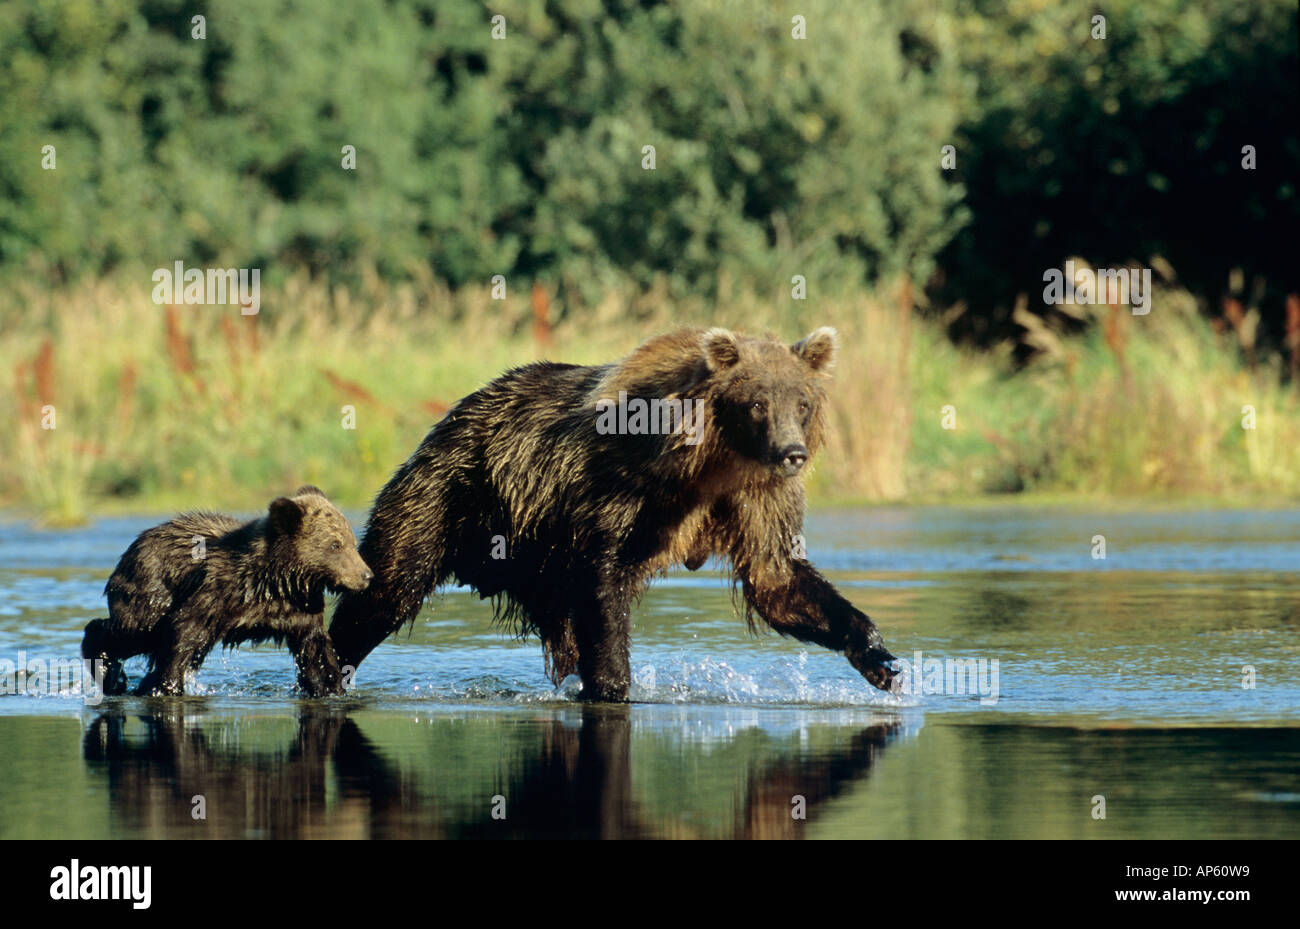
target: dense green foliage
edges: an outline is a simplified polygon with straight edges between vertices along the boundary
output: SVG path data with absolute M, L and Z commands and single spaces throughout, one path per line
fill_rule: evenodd
M 903 6 L 893 3 L 850 10 L 829 0 L 798 4 L 809 25 L 806 41 L 792 38 L 792 17 L 772 7 L 742 13 L 735 3 L 643 4 L 581 0 L 548 3 L 403 0 L 301 5 L 230 0 L 70 1 L 0 11 L 0 144 L 9 155 L 0 169 L 0 263 L 65 277 L 104 273 L 120 265 L 164 266 L 179 257 L 195 263 L 411 275 L 423 266 L 454 285 L 517 272 L 591 291 L 612 273 L 649 287 L 659 278 L 676 292 L 710 292 L 720 273 L 762 287 L 801 274 L 816 282 L 926 266 L 950 233 L 958 191 L 941 176 L 937 152 L 957 123 L 951 56 L 919 65 L 902 52 Z M 57 147 L 57 170 L 41 170 L 40 155 L 43 144 Z M 191 39 L 191 14 L 206 15 L 206 39 Z M 356 171 L 341 167 L 344 145 L 356 146 Z M 493 40 L 491 16 L 505 15 L 506 38 Z M 655 170 L 642 167 L 645 145 L 655 146 Z
M 940 259 L 954 285 L 946 296 L 964 299 L 985 312 L 968 313 L 965 324 L 1001 331 L 991 302 L 1008 309 L 1016 292 L 1040 293 L 1043 270 L 1078 254 L 1098 266 L 1149 265 L 1155 255 L 1168 260 L 1191 291 L 1211 301 L 1228 288 L 1230 269 L 1242 268 L 1240 293 L 1248 303 L 1264 303 L 1264 325 L 1280 335 L 1282 295 L 1299 287 L 1294 234 L 1300 222 L 1300 75 L 1297 68 L 1297 7 L 1281 0 L 1115 0 L 1102 4 L 1032 0 L 970 0 L 955 21 L 965 72 L 979 77 L 976 105 L 963 118 L 957 172 L 965 187 L 971 220 Z M 1105 15 L 1105 39 L 1094 39 L 1092 16 Z M 1254 147 L 1255 168 L 1243 168 L 1243 146 Z
M 724 0 L 666 3 L 625 0 L 353 0 L 343 4 L 218 0 L 63 0 L 4 4 L 0 21 L 0 270 L 61 280 L 174 262 L 264 268 L 271 279 L 300 268 L 354 281 L 372 268 L 382 275 L 480 284 L 496 273 L 542 279 L 592 303 L 611 281 L 712 296 L 721 282 L 774 294 L 801 273 L 815 290 L 909 271 L 925 278 L 938 261 L 958 297 L 988 304 L 1038 283 L 1043 269 L 1077 253 L 1098 264 L 1164 257 L 1211 289 L 1237 264 L 1278 284 L 1297 215 L 1296 8 L 1283 0 L 1116 0 L 1105 5 L 1106 39 L 1092 38 L 1095 5 L 1081 0 L 887 0 L 869 3 L 744 4 Z M 940 148 L 956 145 L 957 169 L 941 170 Z M 1240 169 L 1244 144 L 1257 147 L 1257 170 Z M 56 149 L 57 169 L 42 169 L 43 146 Z M 342 167 L 345 145 L 356 146 L 356 170 Z M 194 14 L 205 16 L 206 38 L 192 38 Z M 495 15 L 504 15 L 505 38 L 492 38 Z M 655 169 L 643 168 L 644 146 L 654 145 Z

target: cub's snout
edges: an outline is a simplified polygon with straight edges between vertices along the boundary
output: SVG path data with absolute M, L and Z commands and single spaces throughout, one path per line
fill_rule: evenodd
M 351 553 L 352 556 L 344 569 L 339 572 L 336 581 L 338 587 L 354 592 L 360 592 L 365 590 L 374 578 L 374 574 L 354 549 Z

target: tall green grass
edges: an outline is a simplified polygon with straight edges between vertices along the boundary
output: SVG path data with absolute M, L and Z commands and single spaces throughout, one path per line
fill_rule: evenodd
M 964 499 L 1014 491 L 1096 496 L 1210 497 L 1243 502 L 1300 498 L 1300 402 L 1272 363 L 1248 368 L 1230 336 L 1217 335 L 1184 292 L 1158 291 L 1149 317 L 1122 318 L 1119 331 L 1096 326 L 1077 338 L 1055 337 L 1051 350 L 1022 370 L 1012 365 L 1010 344 L 982 354 L 951 345 L 939 324 L 914 314 L 907 291 L 803 303 L 732 294 L 717 305 L 671 301 L 662 295 L 609 296 L 599 305 L 543 325 L 526 292 L 493 301 L 486 290 L 451 293 L 430 282 L 390 287 L 374 279 L 356 293 L 297 279 L 263 293 L 261 315 L 242 318 L 236 306 L 162 307 L 152 304 L 148 287 L 103 280 L 57 292 L 11 290 L 0 302 L 0 368 L 12 379 L 12 396 L 0 400 L 13 425 L 0 433 L 0 502 L 63 524 L 111 508 L 157 511 L 204 507 L 251 510 L 304 482 L 315 483 L 346 506 L 364 507 L 449 404 L 509 367 L 543 357 L 586 363 L 617 359 L 645 337 L 681 324 L 724 325 L 796 339 L 816 325 L 835 324 L 841 335 L 827 446 L 809 481 L 813 502 Z M 943 429 L 942 409 L 954 407 L 956 429 Z M 1241 428 L 1245 406 L 1254 408 L 1256 429 Z M 355 409 L 355 429 L 343 428 L 348 406 Z
M 960 495 L 974 492 L 1033 491 L 1059 495 L 1163 499 L 1214 498 L 1225 502 L 1280 503 L 1300 497 L 1300 390 L 1284 385 L 1279 358 L 1247 367 L 1232 333 L 1220 334 L 1197 311 L 1194 299 L 1184 291 L 1157 288 L 1149 315 L 1136 317 L 1121 308 L 1073 339 L 1044 332 L 1049 348 L 1021 371 L 1010 364 L 1011 345 L 979 357 L 958 350 L 927 332 L 929 345 L 913 356 L 913 398 L 920 408 L 908 487 L 925 495 Z M 937 409 L 945 402 L 957 407 L 958 430 L 944 434 Z

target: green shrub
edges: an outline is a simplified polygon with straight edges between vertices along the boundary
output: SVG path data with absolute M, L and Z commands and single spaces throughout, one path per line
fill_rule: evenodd
M 454 286 L 483 283 L 496 273 L 542 278 L 594 303 L 614 277 L 648 287 L 661 280 L 674 294 L 714 293 L 721 278 L 768 290 L 803 273 L 813 290 L 904 267 L 924 273 L 953 228 L 956 196 L 939 171 L 938 147 L 951 138 L 960 99 L 949 52 L 913 61 L 902 49 L 908 6 L 802 1 L 788 13 L 715 1 L 686 4 L 432 0 L 299 5 L 252 0 L 68 0 L 53 5 L 4 5 L 0 20 L 0 269 L 60 279 L 189 263 L 265 268 L 268 282 L 302 268 L 355 282 L 372 268 L 388 279 L 428 273 Z M 791 38 L 794 12 L 806 17 L 809 39 Z M 57 170 L 41 170 L 43 145 L 56 146 Z M 206 16 L 206 39 L 191 39 L 191 15 Z M 491 16 L 506 16 L 506 39 L 492 40 Z M 342 168 L 344 145 L 356 147 L 356 171 Z M 646 145 L 656 148 L 656 170 L 641 167 Z

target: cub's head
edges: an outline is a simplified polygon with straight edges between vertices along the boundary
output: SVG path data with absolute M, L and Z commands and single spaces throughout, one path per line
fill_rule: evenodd
M 713 386 L 712 423 L 731 450 L 787 478 L 798 475 L 822 442 L 824 393 L 821 385 L 833 363 L 837 341 L 835 329 L 823 326 L 792 346 L 770 339 L 748 338 L 718 327 L 702 333 L 702 348 Z
M 279 551 L 293 562 L 288 568 L 296 574 L 323 582 L 325 586 L 337 590 L 362 591 L 370 584 L 373 574 L 357 552 L 357 542 L 347 519 L 316 487 L 306 485 L 299 488 L 292 497 L 280 497 L 271 502 L 268 510 L 269 528 Z

